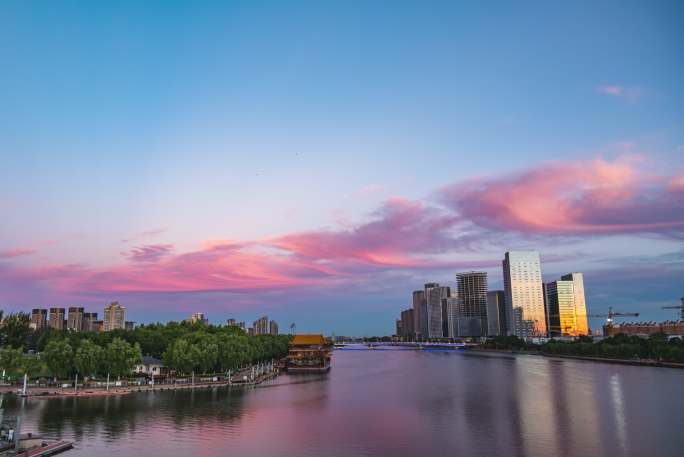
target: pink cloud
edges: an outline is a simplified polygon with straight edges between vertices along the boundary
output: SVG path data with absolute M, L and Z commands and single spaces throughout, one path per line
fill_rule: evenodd
M 463 259 L 463 254 L 477 251 L 479 243 L 494 243 L 505 237 L 554 236 L 587 236 L 629 233 L 657 233 L 674 236 L 684 234 L 684 174 L 668 177 L 646 173 L 639 159 L 633 156 L 610 161 L 600 159 L 576 162 L 550 163 L 518 173 L 457 183 L 440 190 L 436 202 L 391 198 L 372 213 L 366 222 L 340 228 L 304 231 L 259 240 L 241 241 L 209 241 L 193 252 L 176 253 L 173 244 L 153 244 L 137 246 L 124 254 L 127 260 L 124 264 L 98 268 L 81 265 L 58 265 L 30 268 L 0 263 L 0 280 L 11 288 L 32 290 L 43 286 L 66 294 L 84 292 L 112 295 L 123 293 L 230 291 L 239 293 L 342 288 L 380 282 L 388 272 L 412 273 L 431 270 L 496 267 L 500 258 Z M 11 257 L 30 253 L 13 250 L 2 254 Z
M 617 85 L 605 85 L 597 87 L 597 91 L 601 94 L 620 98 L 624 98 L 631 102 L 635 102 L 643 95 L 643 91 L 637 87 L 629 87 Z
M 15 248 L 10 250 L 0 251 L 0 259 L 8 259 L 17 257 L 30 255 L 36 252 L 36 249 L 26 248 Z
M 568 235 L 587 235 L 650 232 L 684 232 L 684 201 L 679 179 L 652 175 L 645 173 L 633 156 L 610 162 L 602 159 L 567 163 L 550 163 L 522 173 L 453 185 L 442 191 L 445 203 L 466 218 L 483 227 L 499 230 L 510 230 L 528 233 Z

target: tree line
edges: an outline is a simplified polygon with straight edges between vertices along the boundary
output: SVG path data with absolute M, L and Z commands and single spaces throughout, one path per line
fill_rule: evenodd
M 622 359 L 638 359 L 653 360 L 663 362 L 684 363 L 684 341 L 680 338 L 670 338 L 662 333 L 656 333 L 644 338 L 622 334 L 596 341 L 589 337 L 582 336 L 572 341 L 561 341 L 552 339 L 540 345 L 529 343 L 515 336 L 498 336 L 487 341 L 482 347 L 493 349 L 528 351 L 534 351 L 550 355 L 565 355 Z
M 141 325 L 130 331 L 118 330 L 107 332 L 77 332 L 65 330 L 45 329 L 31 330 L 30 317 L 25 313 L 16 313 L 7 317 L 0 331 L 0 367 L 10 375 L 21 376 L 25 373 L 32 377 L 49 376 L 60 378 L 71 377 L 77 373 L 84 377 L 95 377 L 109 374 L 117 377 L 129 375 L 135 366 L 141 362 L 143 354 L 161 359 L 165 366 L 179 374 L 223 372 L 256 362 L 284 357 L 288 351 L 289 335 L 268 335 L 248 336 L 239 327 L 206 325 L 199 323 L 175 322 Z

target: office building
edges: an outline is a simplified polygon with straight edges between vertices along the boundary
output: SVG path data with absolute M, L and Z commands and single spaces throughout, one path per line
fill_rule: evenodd
M 396 336 L 401 338 L 403 336 L 404 332 L 403 323 L 401 319 L 397 319 L 396 321 L 395 319 L 395 334 Z
M 487 335 L 492 336 L 507 335 L 506 317 L 505 294 L 503 290 L 487 291 L 487 320 L 488 328 Z
M 83 314 L 83 323 L 82 330 L 88 332 L 100 331 L 96 324 L 98 320 L 98 313 L 94 312 L 87 312 Z
M 253 322 L 253 331 L 254 335 L 269 334 L 269 320 L 267 316 L 263 316 Z
M 414 313 L 414 309 L 410 308 L 401 312 L 401 318 L 403 334 L 398 335 L 409 341 L 415 339 Z
M 50 328 L 58 330 L 63 330 L 65 327 L 65 308 L 58 308 L 50 308 L 49 313 L 49 319 L 48 324 Z
M 583 277 L 582 273 L 572 273 L 564 276 L 560 280 L 545 284 L 545 299 L 547 310 L 547 323 L 550 336 L 579 336 L 588 334 L 588 325 L 584 292 Z
M 104 331 L 110 331 L 118 329 L 126 329 L 126 308 L 118 302 L 113 302 L 104 309 L 104 319 L 103 323 Z
M 67 329 L 73 331 L 82 331 L 83 327 L 84 307 L 68 307 Z
M 422 332 L 422 326 L 421 311 L 425 301 L 425 294 L 423 290 L 417 290 L 412 292 L 412 300 L 414 315 L 414 331 L 416 339 L 420 339 Z
M 474 272 L 461 273 L 457 274 L 457 302 L 456 323 L 454 326 L 456 333 L 455 337 L 481 337 L 487 335 L 487 272 Z
M 271 320 L 269 324 L 269 333 L 272 335 L 277 335 L 279 332 L 279 327 L 276 321 L 272 320 Z
M 424 327 L 420 330 L 424 337 L 431 338 L 443 338 L 442 309 L 442 300 L 451 297 L 450 287 L 441 286 L 437 283 L 429 283 L 425 285 L 425 302 L 421 309 L 421 324 Z
M 36 330 L 44 329 L 48 327 L 48 313 L 47 309 L 33 309 L 31 313 L 31 327 Z
M 458 296 L 456 291 L 452 296 L 446 299 L 447 315 L 448 323 L 447 321 L 448 333 L 448 338 L 458 338 L 458 331 L 457 327 L 458 321 Z
M 508 334 L 524 338 L 543 337 L 547 335 L 546 315 L 544 303 L 540 255 L 535 251 L 511 251 L 506 253 L 502 263 L 503 269 L 505 296 L 505 303 L 507 310 Z

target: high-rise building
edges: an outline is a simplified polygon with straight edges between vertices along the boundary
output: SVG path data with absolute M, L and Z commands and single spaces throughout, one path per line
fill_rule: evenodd
M 229 318 L 227 321 L 227 326 L 237 326 L 237 323 L 236 319 L 232 318 Z
M 481 337 L 487 335 L 487 272 L 474 272 L 457 273 L 457 319 L 455 327 L 457 333 L 456 337 Z
M 401 318 L 402 324 L 403 334 L 399 335 L 406 340 L 414 340 L 415 336 L 414 315 L 414 309 L 410 308 L 401 312 Z
M 545 284 L 545 293 L 549 331 L 550 336 L 579 336 L 588 334 L 588 326 L 582 273 L 573 273 L 562 276 L 561 280 Z
M 279 332 L 279 327 L 276 321 L 272 320 L 271 320 L 269 324 L 269 333 L 273 335 L 277 335 Z
M 457 326 L 458 322 L 458 297 L 457 292 L 451 297 L 446 299 L 447 312 L 448 322 L 448 338 L 458 338 L 458 330 Z
M 238 324 L 238 326 L 242 331 L 247 332 L 247 329 L 245 321 L 240 321 Z
M 414 316 L 414 331 L 416 339 L 420 338 L 422 334 L 422 321 L 421 310 L 425 301 L 425 292 L 422 290 L 417 290 L 412 292 L 412 300 Z
M 47 328 L 48 324 L 48 313 L 47 309 L 33 309 L 31 315 L 31 325 L 35 330 L 39 330 Z
M 442 312 L 442 300 L 451 297 L 450 287 L 441 286 L 437 283 L 427 283 L 425 286 L 425 306 L 422 307 L 421 312 L 421 321 L 423 337 L 432 338 L 443 338 Z
M 507 335 L 506 318 L 505 293 L 503 290 L 487 291 L 487 312 L 488 336 Z
M 395 334 L 396 336 L 401 338 L 404 333 L 403 323 L 401 319 L 396 319 L 395 322 Z
M 503 269 L 505 296 L 505 302 L 509 326 L 508 333 L 522 338 L 542 337 L 547 335 L 546 315 L 545 311 L 540 258 L 539 252 L 533 251 L 511 251 L 505 253 L 505 258 L 502 263 Z
M 63 330 L 65 327 L 65 308 L 58 308 L 50 308 L 49 313 L 49 322 L 48 320 L 49 327 L 58 330 Z
M 125 321 L 125 325 L 124 327 L 126 331 L 133 331 L 135 327 L 135 322 L 133 321 Z
M 83 325 L 84 307 L 69 307 L 68 310 L 67 329 L 73 331 L 82 331 Z
M 191 324 L 199 323 L 204 325 L 208 325 L 208 318 L 206 318 L 203 312 L 194 312 L 191 316 L 190 318 L 186 319 L 186 322 L 193 323 Z
M 119 302 L 112 302 L 111 304 L 104 308 L 104 324 L 103 322 L 104 331 L 110 331 L 118 329 L 126 329 L 126 307 L 122 306 Z
M 98 321 L 98 313 L 94 312 L 88 312 L 83 314 L 83 325 L 82 327 L 83 331 L 90 332 L 99 331 L 95 323 Z
M 267 316 L 263 316 L 253 322 L 254 335 L 269 334 L 269 320 Z

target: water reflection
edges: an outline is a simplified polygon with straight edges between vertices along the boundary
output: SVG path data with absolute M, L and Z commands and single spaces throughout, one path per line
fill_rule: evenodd
M 24 430 L 76 440 L 76 447 L 69 456 L 164 455 L 170 457 L 193 455 L 198 457 L 229 456 L 327 456 L 505 456 L 532 457 L 554 455 L 565 457 L 587 457 L 603 455 L 664 456 L 676 455 L 682 444 L 684 398 L 678 394 L 684 382 L 684 371 L 618 366 L 527 356 L 402 351 L 352 351 L 335 353 L 333 370 L 329 374 L 310 376 L 284 376 L 256 388 L 220 388 L 209 390 L 139 393 L 121 397 L 30 399 L 24 407 Z M 21 405 L 15 396 L 4 403 L 7 416 L 20 411 Z M 637 417 L 648 411 L 647 421 Z

